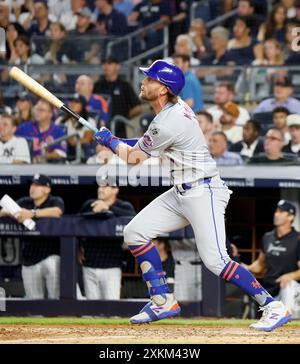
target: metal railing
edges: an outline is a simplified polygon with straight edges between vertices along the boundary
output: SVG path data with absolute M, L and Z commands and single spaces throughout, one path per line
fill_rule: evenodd
M 164 26 L 161 31 L 163 32 L 163 43 L 152 49 L 148 49 L 140 54 L 134 57 L 133 51 L 134 41 L 137 40 L 144 35 L 149 31 L 156 30 L 157 27 L 163 24 L 160 19 L 159 21 L 152 23 L 145 27 L 139 29 L 124 36 L 120 39 L 110 41 L 107 46 L 106 51 L 108 56 L 114 56 L 114 50 L 116 46 L 122 44 L 127 43 L 127 49 L 128 53 L 126 63 L 132 63 L 144 58 L 150 54 L 159 51 L 163 51 L 164 57 L 168 57 L 168 50 L 169 30 L 167 25 Z
M 110 128 L 114 136 L 116 133 L 116 127 L 119 123 L 123 124 L 128 128 L 132 130 L 136 136 L 141 134 L 141 129 L 139 128 L 137 128 L 133 125 L 132 125 L 131 121 L 123 116 L 119 115 L 115 115 L 110 124 Z
M 80 140 L 80 135 L 77 133 L 71 133 L 73 134 L 63 136 L 54 140 L 50 143 L 45 143 L 42 148 L 41 155 L 41 163 L 45 163 L 47 162 L 46 158 L 46 154 L 47 148 L 51 147 L 60 143 L 67 140 L 75 137 L 77 139 L 76 142 L 76 149 L 75 147 L 76 152 L 76 156 L 75 160 L 71 161 L 70 164 L 79 164 L 81 163 L 82 151 Z

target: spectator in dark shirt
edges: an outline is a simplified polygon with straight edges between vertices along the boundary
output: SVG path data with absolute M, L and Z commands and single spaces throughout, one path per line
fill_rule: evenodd
M 95 83 L 94 90 L 95 94 L 105 94 L 111 96 L 111 115 L 112 119 L 116 115 L 121 115 L 126 118 L 131 119 L 137 116 L 141 113 L 141 103 L 138 97 L 132 87 L 131 84 L 121 78 L 119 74 L 120 70 L 120 65 L 117 59 L 111 57 L 104 60 L 102 65 L 104 76 L 100 80 Z M 126 138 L 126 126 L 122 123 L 118 123 L 116 126 L 115 136 Z
M 297 164 L 298 162 L 297 158 L 295 155 L 282 152 L 284 145 L 284 136 L 282 132 L 278 129 L 272 128 L 266 133 L 264 140 L 264 148 L 265 152 L 252 157 L 248 163 L 251 164 L 259 164 L 263 163 L 268 164 Z
M 256 53 L 258 52 L 257 41 L 250 36 L 250 33 L 253 21 L 253 17 L 244 17 L 240 16 L 236 18 L 233 30 L 233 39 L 230 40 L 228 44 L 228 56 L 233 63 L 240 65 L 251 64 L 256 57 Z
M 230 151 L 239 153 L 244 160 L 247 160 L 255 155 L 259 154 L 264 152 L 263 140 L 261 140 L 259 136 L 260 134 L 260 126 L 258 122 L 254 120 L 250 119 L 246 123 L 243 127 L 243 140 L 236 143 L 232 145 L 229 149 Z
M 285 36 L 287 20 L 287 9 L 281 4 L 277 4 L 273 6 L 273 7 L 268 16 L 266 21 L 260 26 L 259 30 L 258 37 L 257 37 L 259 41 L 264 41 L 268 39 L 273 38 L 277 39 L 281 43 L 285 43 Z
M 121 276 L 122 242 L 120 239 L 112 238 L 85 238 L 80 240 L 81 250 L 81 259 L 83 266 L 83 279 L 86 297 L 88 299 L 94 299 L 115 300 L 120 299 L 121 283 Z M 135 216 L 135 211 L 132 205 L 128 202 L 118 199 L 119 188 L 115 186 L 99 186 L 97 199 L 87 200 L 81 208 L 81 213 L 95 213 L 95 218 L 97 218 L 96 214 L 100 214 L 109 210 L 113 215 L 113 217 L 128 216 Z
M 33 22 L 27 31 L 29 38 L 32 38 L 32 36 L 44 36 L 48 35 L 51 23 L 49 19 L 49 11 L 48 6 L 46 1 L 40 1 L 34 2 L 34 11 L 33 16 L 34 20 Z M 37 39 L 35 42 L 35 47 L 36 51 L 39 55 L 43 55 L 45 51 L 45 42 L 41 39 Z
M 100 14 L 97 19 L 97 31 L 102 35 L 110 35 L 119 36 L 124 35 L 128 32 L 127 21 L 125 15 L 121 13 L 117 10 L 113 8 L 113 0 L 96 0 L 95 5 Z
M 255 13 L 255 4 L 253 0 L 239 0 L 238 3 L 237 12 L 237 16 L 252 16 L 253 18 L 253 25 L 251 28 L 251 37 L 256 38 L 258 31 L 258 27 L 260 22 L 258 18 Z M 227 21 L 226 22 L 226 27 L 229 28 L 231 32 L 233 28 L 236 17 L 232 17 Z
M 243 265 L 250 271 L 255 274 L 264 274 L 263 281 L 263 285 L 271 295 L 282 301 L 287 309 L 291 312 L 293 319 L 300 319 L 300 283 L 300 233 L 294 229 L 293 224 L 295 220 L 296 208 L 293 203 L 287 200 L 280 200 L 274 213 L 274 228 L 272 231 L 265 233 L 262 239 L 262 248 L 257 259 L 250 265 Z
M 22 136 L 28 139 L 32 139 L 33 143 L 34 163 L 39 163 L 43 161 L 42 152 L 44 146 L 65 135 L 65 131 L 60 126 L 56 126 L 52 120 L 53 116 L 53 108 L 47 101 L 39 100 L 34 109 L 34 114 L 35 120 L 33 121 L 20 124 L 15 135 Z M 65 162 L 67 146 L 65 141 L 46 148 L 46 152 L 44 156 L 47 162 Z
M 287 145 L 283 148 L 283 152 L 288 153 L 293 153 L 300 157 L 300 115 L 296 114 L 292 114 L 287 117 L 287 123 L 291 139 Z
M 83 7 L 76 12 L 77 19 L 75 28 L 69 32 L 71 47 L 72 45 L 78 54 L 75 60 L 76 62 L 95 63 L 97 62 L 97 55 L 101 47 L 96 43 L 92 41 L 90 37 L 97 35 L 96 29 L 94 24 L 92 21 L 92 14 L 91 10 L 87 7 Z
M 142 47 L 143 50 L 147 50 L 153 48 L 161 43 L 163 39 L 163 35 L 162 30 L 164 26 L 169 24 L 171 20 L 170 18 L 171 12 L 169 1 L 163 0 L 143 0 L 138 4 L 134 7 L 133 12 L 129 15 L 128 20 L 129 23 L 138 22 L 139 27 L 144 27 L 152 23 L 156 22 L 160 20 L 161 24 L 154 29 L 148 30 L 145 35 L 144 39 L 145 43 Z
M 227 47 L 228 49 L 229 34 L 228 30 L 226 28 L 219 26 L 217 26 L 211 30 L 211 39 L 212 55 L 202 60 L 202 64 L 213 65 L 226 65 L 230 62 L 230 58 L 228 56 Z M 217 70 L 214 72 L 218 72 Z
M 43 299 L 47 297 L 49 299 L 59 299 L 60 273 L 60 238 L 23 236 L 21 239 L 22 245 L 22 255 L 23 259 L 22 266 L 22 275 L 26 299 Z M 51 183 L 48 176 L 36 174 L 32 181 L 29 192 L 29 197 L 24 197 L 16 201 L 22 209 L 15 217 L 20 224 L 26 219 L 54 218 L 58 218 L 64 213 L 64 203 L 62 199 L 51 195 Z M 0 216 L 7 216 L 5 212 L 1 211 Z

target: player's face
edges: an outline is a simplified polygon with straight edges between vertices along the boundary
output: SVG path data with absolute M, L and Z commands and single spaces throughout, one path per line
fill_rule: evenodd
M 139 96 L 142 100 L 150 102 L 153 102 L 157 100 L 161 94 L 163 89 L 167 88 L 159 82 L 149 77 L 146 77 L 142 82 L 141 86 L 141 90 Z
M 29 195 L 33 200 L 37 200 L 42 198 L 46 196 L 46 195 L 50 193 L 50 188 L 46 186 L 44 186 L 34 183 L 32 183 L 30 187 Z
M 275 227 L 278 227 L 287 224 L 291 219 L 291 215 L 286 211 L 282 210 L 279 208 L 277 208 L 274 214 L 273 222 Z
M 115 197 L 118 191 L 118 188 L 109 186 L 99 186 L 98 189 L 98 199 L 104 201 L 104 202 L 110 200 L 114 195 Z

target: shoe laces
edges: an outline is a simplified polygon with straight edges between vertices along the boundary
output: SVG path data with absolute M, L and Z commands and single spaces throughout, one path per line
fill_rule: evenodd
M 264 312 L 262 314 L 262 318 L 261 316 L 260 322 L 264 322 L 268 321 L 268 317 L 272 310 L 271 307 L 265 306 L 264 307 L 260 307 L 259 311 L 260 311 Z

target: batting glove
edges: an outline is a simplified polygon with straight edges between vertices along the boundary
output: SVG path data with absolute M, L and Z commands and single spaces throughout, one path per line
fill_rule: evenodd
M 98 143 L 110 149 L 115 153 L 116 153 L 116 149 L 120 142 L 121 142 L 117 137 L 113 136 L 110 130 L 104 127 L 102 127 L 94 136 Z

